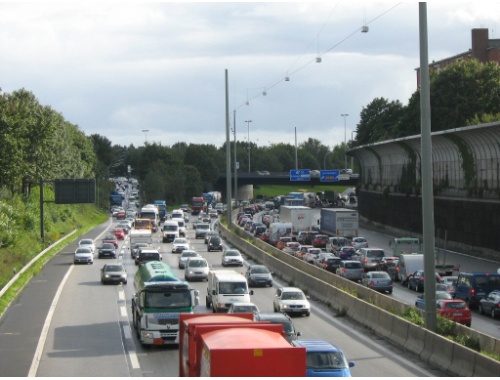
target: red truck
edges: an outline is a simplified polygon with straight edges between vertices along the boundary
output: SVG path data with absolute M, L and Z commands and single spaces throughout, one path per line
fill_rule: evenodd
M 201 334 L 200 376 L 223 377 L 306 377 L 306 352 L 305 347 L 292 347 L 281 334 L 266 328 L 260 329 L 255 325 L 251 327 L 243 327 L 237 326 L 225 329 L 219 329 Z
M 193 215 L 197 215 L 201 212 L 205 210 L 205 201 L 203 197 L 194 197 L 192 198 L 191 207 L 191 214 Z
M 294 351 L 291 357 L 300 356 L 297 362 L 303 365 L 290 365 L 287 358 L 285 366 L 284 358 L 290 357 L 289 351 L 292 346 L 287 342 L 281 325 L 264 322 L 254 322 L 252 313 L 218 314 L 188 314 L 181 313 L 179 331 L 179 373 L 180 377 L 219 376 L 305 376 L 305 353 L 301 356 Z M 220 349 L 212 345 L 214 340 L 221 339 L 227 342 L 222 345 L 226 350 L 237 349 L 237 353 L 232 353 L 233 357 L 230 361 L 222 359 Z M 238 340 L 245 340 L 244 347 L 229 344 L 239 333 L 243 334 Z M 219 332 L 218 338 L 208 338 L 208 334 Z M 254 359 L 247 358 L 249 351 L 253 351 Z M 201 357 L 203 349 L 205 349 L 205 358 Z M 210 350 L 214 350 L 214 362 Z M 210 342 L 207 347 L 205 336 Z M 235 329 L 239 329 L 237 333 L 231 332 Z M 261 331 L 265 332 L 263 339 Z M 203 368 L 204 374 L 200 373 Z M 283 362 L 283 366 L 278 365 Z M 217 369 L 215 367 L 225 367 Z

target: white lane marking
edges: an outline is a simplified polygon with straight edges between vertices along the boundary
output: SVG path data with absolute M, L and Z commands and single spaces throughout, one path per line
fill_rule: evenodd
M 122 290 L 121 289 L 118 293 L 118 297 L 120 301 L 126 300 L 125 299 L 125 292 Z
M 127 311 L 125 306 L 121 306 L 120 309 L 121 316 L 125 318 L 126 316 L 127 318 Z
M 66 282 L 74 267 L 72 264 L 61 282 L 55 295 L 52 303 L 49 309 L 44 325 L 41 332 L 40 337 L 34 356 L 30 369 L 28 373 L 28 377 L 35 377 L 38 369 L 50 326 L 56 307 Z
M 126 325 L 127 326 L 123 326 L 123 329 L 124 335 L 126 339 L 130 339 L 132 338 L 132 334 L 130 326 Z
M 138 369 L 140 368 L 140 364 L 139 363 L 138 358 L 135 351 L 130 351 L 129 354 L 129 356 L 132 368 L 134 369 Z

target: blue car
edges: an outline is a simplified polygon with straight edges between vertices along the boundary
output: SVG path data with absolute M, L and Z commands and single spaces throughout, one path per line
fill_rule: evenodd
M 449 292 L 445 291 L 436 291 L 436 301 L 440 300 L 441 299 L 453 299 L 452 295 Z M 417 299 L 415 302 L 415 306 L 416 308 L 421 310 L 425 310 L 425 298 L 424 294 L 421 294 Z
M 296 347 L 306 347 L 306 377 L 351 377 L 350 368 L 354 367 L 355 363 L 347 361 L 342 350 L 336 346 L 324 340 L 295 340 L 290 343 Z

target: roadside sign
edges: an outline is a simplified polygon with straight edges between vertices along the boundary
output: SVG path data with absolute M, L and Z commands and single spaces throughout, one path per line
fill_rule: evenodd
M 290 181 L 309 181 L 311 180 L 310 169 L 301 169 L 297 170 L 290 170 Z
M 331 170 L 320 170 L 320 182 L 335 182 L 339 181 L 339 176 L 340 170 L 338 169 L 335 169 Z

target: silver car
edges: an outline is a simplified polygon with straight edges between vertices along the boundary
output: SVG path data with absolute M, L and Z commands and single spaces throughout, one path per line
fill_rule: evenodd
M 368 248 L 368 241 L 363 237 L 353 237 L 351 241 L 351 246 L 352 246 L 357 250 L 363 248 Z
M 89 248 L 84 247 L 84 248 L 80 247 L 75 250 L 74 257 L 74 264 L 82 263 L 89 264 L 93 264 L 94 260 L 94 255 L 93 251 Z
M 231 249 L 224 251 L 222 257 L 222 263 L 221 263 L 223 267 L 226 266 L 232 265 L 239 266 L 243 266 L 243 258 L 241 254 L 238 250 L 234 249 Z
M 199 257 L 194 257 L 188 259 L 185 265 L 184 276 L 186 281 L 199 280 L 208 280 L 209 265 L 206 259 Z
M 362 279 L 363 270 L 362 265 L 359 261 L 351 260 L 342 260 L 339 268 L 337 268 L 336 274 L 347 279 L 352 280 L 358 282 Z
M 78 247 L 81 248 L 89 248 L 91 249 L 94 254 L 96 250 L 96 247 L 93 239 L 81 239 L 78 244 Z
M 178 262 L 178 268 L 180 269 L 184 269 L 185 267 L 186 262 L 191 258 L 196 257 L 201 257 L 198 252 L 194 251 L 195 250 L 187 249 L 189 250 L 185 250 L 180 254 Z
M 387 292 L 392 295 L 393 287 L 393 282 L 388 273 L 383 271 L 372 271 L 370 272 L 364 273 L 361 282 L 363 285 L 371 289 L 382 292 Z

